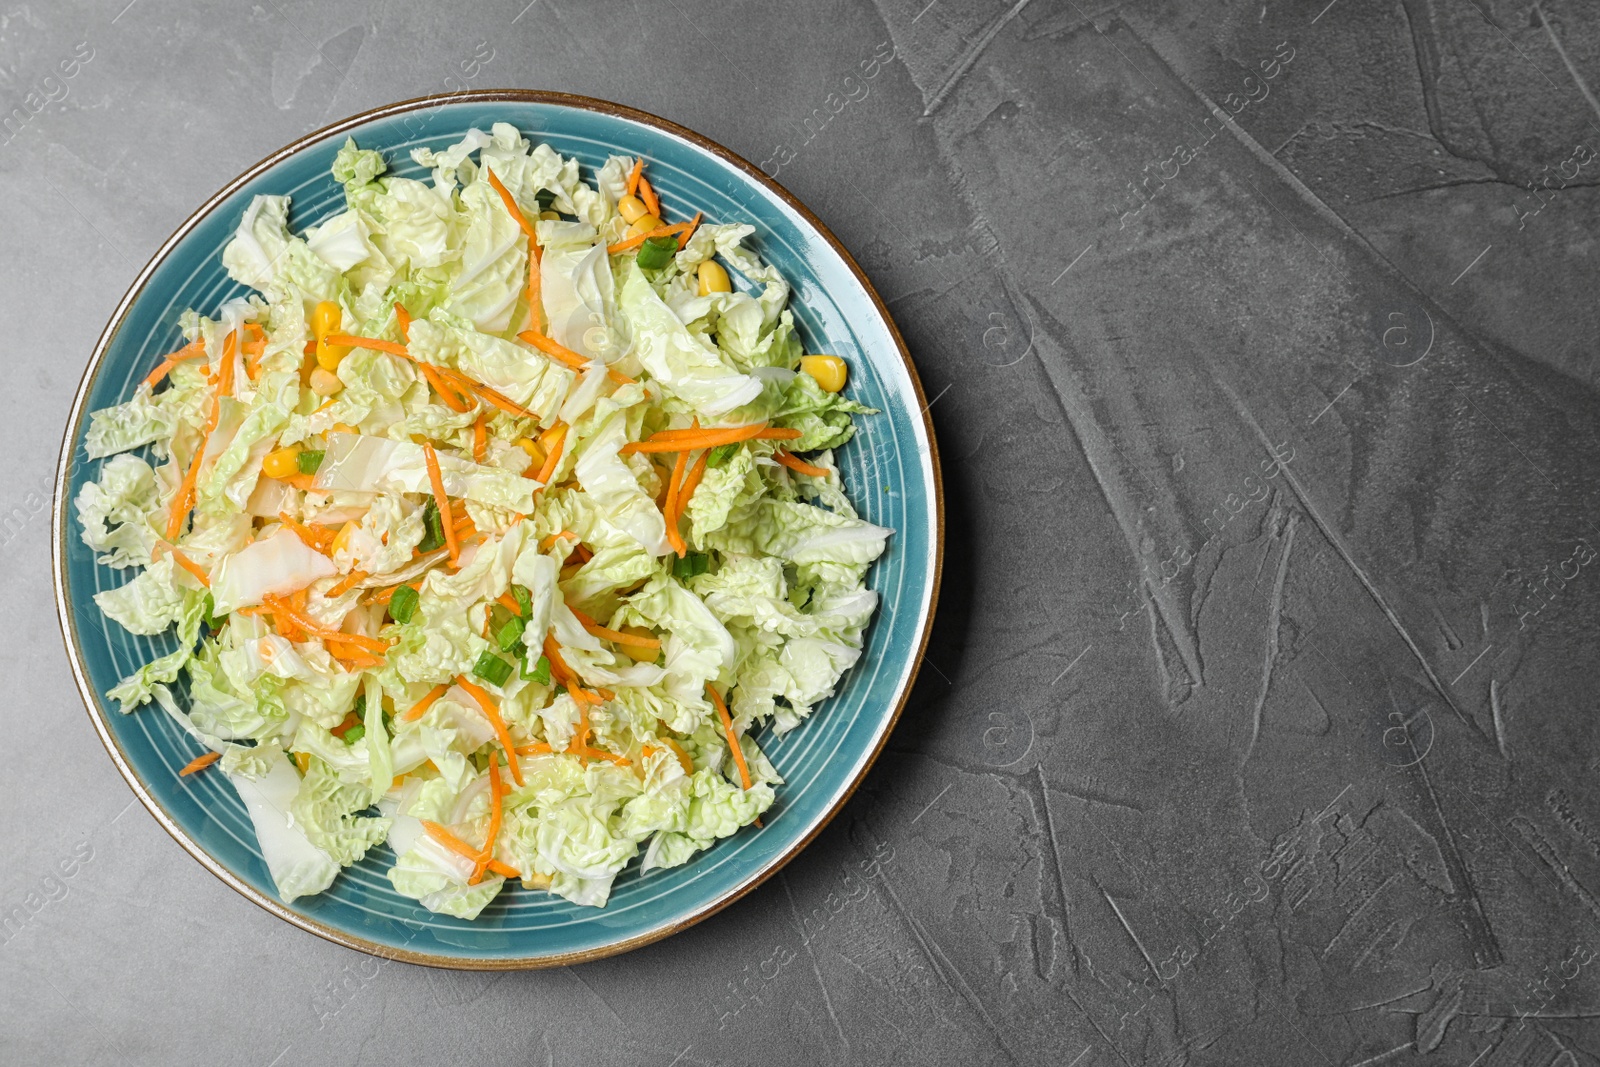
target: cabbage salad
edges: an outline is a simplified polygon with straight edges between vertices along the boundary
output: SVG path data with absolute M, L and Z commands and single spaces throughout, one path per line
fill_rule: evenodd
M 845 397 L 846 363 L 802 350 L 781 275 L 742 245 L 753 226 L 691 219 L 671 223 L 639 160 L 612 157 L 586 183 L 577 163 L 499 123 L 442 151 L 413 150 L 432 182 L 389 176 L 383 156 L 347 141 L 332 164 L 347 207 L 301 235 L 288 229 L 288 197 L 256 195 L 222 254 L 228 275 L 255 294 L 179 320 L 186 344 L 159 363 L 127 402 L 92 413 L 86 452 L 103 465 L 75 499 L 84 539 L 104 565 L 139 573 L 94 601 L 132 635 L 177 634 L 177 650 L 147 663 L 109 692 L 126 712 L 153 701 L 206 751 L 181 773 L 223 773 L 242 798 L 282 900 L 318 893 L 384 841 L 397 857 L 387 875 L 395 890 L 435 911 L 471 920 L 512 880 L 584 905 L 604 905 L 616 875 L 642 851 L 642 871 L 672 867 L 759 819 L 783 781 L 748 731 L 763 723 L 780 735 L 801 723 L 856 661 L 878 596 L 863 581 L 891 532 L 857 517 L 832 456 L 868 409 Z

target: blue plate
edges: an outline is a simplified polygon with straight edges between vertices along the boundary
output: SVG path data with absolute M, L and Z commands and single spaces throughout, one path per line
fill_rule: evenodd
M 789 861 L 842 806 L 873 762 L 904 705 L 924 650 L 939 585 L 942 543 L 942 506 L 936 449 L 924 395 L 900 337 L 876 293 L 848 254 L 811 213 L 751 164 L 705 138 L 648 114 L 584 97 L 521 91 L 485 91 L 397 103 L 339 122 L 271 155 L 216 194 L 162 246 L 125 295 L 95 348 L 69 417 L 58 471 L 53 515 L 55 589 L 69 657 L 92 720 L 117 766 L 146 807 L 185 849 L 238 892 L 291 923 L 341 944 L 383 956 L 437 966 L 502 969 L 557 965 L 614 954 L 665 937 L 729 905 Z M 580 907 L 547 893 L 508 889 L 473 922 L 433 914 L 394 892 L 384 873 L 394 860 L 386 846 L 343 873 L 326 893 L 286 904 L 279 900 L 241 800 L 219 773 L 180 779 L 176 772 L 202 750 L 153 704 L 123 716 L 104 694 L 135 668 L 175 647 L 173 637 L 139 638 L 104 620 L 91 599 L 95 592 L 122 584 L 129 575 L 99 566 L 83 543 L 71 500 L 101 467 L 82 450 L 88 412 L 123 401 L 163 355 L 181 345 L 177 316 L 186 307 L 208 312 L 245 291 L 227 277 L 219 256 L 250 199 L 259 193 L 292 195 L 291 226 L 298 231 L 343 208 L 343 192 L 328 170 L 346 136 L 384 153 L 395 174 L 427 178 L 408 153 L 414 147 L 442 148 L 499 120 L 581 162 L 587 179 L 609 154 L 645 157 L 653 185 L 676 213 L 698 210 L 714 221 L 750 221 L 757 229 L 749 244 L 794 284 L 792 304 L 807 351 L 835 352 L 850 362 L 850 394 L 883 413 L 858 419 L 859 433 L 838 457 L 848 491 L 865 518 L 896 531 L 867 581 L 883 597 L 860 661 L 809 721 L 784 738 L 763 737 L 762 744 L 787 782 L 761 830 L 749 828 L 674 869 L 639 875 L 636 862 L 619 877 L 605 909 Z

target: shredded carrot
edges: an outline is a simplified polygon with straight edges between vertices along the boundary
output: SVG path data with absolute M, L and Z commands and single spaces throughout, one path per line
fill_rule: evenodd
M 517 751 L 519 755 L 530 755 L 553 754 L 554 750 L 547 742 L 538 742 L 517 747 Z
M 580 541 L 579 536 L 570 530 L 564 529 L 548 536 L 541 541 L 539 547 L 541 551 L 548 551 L 555 543 L 559 539 L 566 539 L 576 542 Z
M 514 198 L 491 169 L 485 166 L 484 170 L 489 182 L 501 198 L 508 212 L 531 241 L 536 241 L 537 236 L 534 228 L 529 222 L 516 202 Z
M 541 334 L 530 331 L 525 331 L 517 336 L 550 357 L 572 369 L 581 371 L 588 368 L 590 361 L 576 352 Z
M 487 412 L 480 414 L 473 424 L 473 458 L 476 463 L 483 464 L 487 458 Z
M 687 507 L 703 477 L 708 465 L 710 451 L 702 451 L 700 455 L 684 480 L 677 497 L 676 509 L 671 521 L 674 527 L 686 511 Z
M 450 561 L 453 566 L 459 562 L 459 546 L 448 498 L 445 492 L 442 476 L 436 453 L 431 443 L 426 443 L 422 446 L 433 495 L 441 517 L 441 523 L 449 552 Z
M 430 820 L 420 820 L 426 832 L 445 847 L 463 857 L 476 863 L 480 854 L 479 850 L 473 848 L 442 825 Z
M 457 676 L 456 683 L 474 697 L 493 727 L 502 747 L 506 753 L 513 778 L 520 787 L 524 781 L 509 732 L 490 694 L 463 676 Z
M 336 533 L 325 529 L 318 531 L 297 521 L 285 512 L 280 511 L 278 518 L 283 525 L 297 535 L 306 546 L 320 553 L 326 554 L 330 551 L 332 543 L 336 537 Z
M 508 608 L 516 617 L 521 617 L 522 613 L 520 604 L 508 593 L 502 594 L 497 598 L 496 602 Z
M 695 450 L 753 439 L 792 439 L 801 436 L 800 431 L 769 427 L 765 422 L 737 427 L 709 429 L 692 434 L 684 431 L 663 431 L 671 436 L 654 435 L 647 441 L 631 442 L 623 446 L 620 452 L 626 454 L 637 452 L 653 453 Z
M 324 340 L 329 344 L 346 347 L 355 347 L 379 351 L 409 359 L 413 358 L 403 345 L 378 339 L 341 334 L 328 334 Z
M 279 479 L 292 487 L 304 491 L 310 491 L 314 486 L 314 476 L 309 474 L 295 474 L 285 478 Z
M 595 636 L 616 644 L 649 649 L 659 649 L 662 645 L 660 639 L 637 636 L 605 627 L 584 613 L 569 606 L 585 630 Z
M 528 307 L 528 328 L 530 332 L 542 334 L 543 330 L 541 265 L 542 259 L 539 246 L 534 238 L 530 236 L 529 240 L 528 265 L 529 276 L 526 292 L 526 300 Z
M 503 808 L 502 803 L 504 792 L 498 769 L 498 758 L 491 753 L 488 768 L 491 790 L 491 814 L 483 848 L 475 865 L 473 874 L 468 883 L 473 884 L 480 881 L 489 864 L 493 859 L 494 846 L 501 825 Z
M 680 235 L 689 230 L 692 222 L 685 222 L 676 224 L 661 226 L 647 233 L 637 235 L 614 243 L 607 246 L 608 253 L 616 254 L 638 248 L 646 241 L 652 238 Z
M 164 549 L 170 552 L 175 562 L 199 581 L 204 587 L 209 588 L 210 584 L 207 574 L 187 556 L 174 546 L 163 542 L 158 542 L 153 552 L 153 556 L 157 555 Z
M 359 570 L 352 570 L 347 576 L 328 590 L 323 596 L 329 599 L 342 595 L 370 576 L 366 572 Z
M 680 558 L 687 554 L 687 546 L 677 528 L 677 516 L 679 488 L 684 479 L 689 451 L 684 449 L 679 451 L 669 480 L 667 494 L 664 504 L 664 517 L 666 536 L 671 546 Z
M 552 675 L 559 683 L 565 685 L 569 692 L 582 709 L 588 703 L 599 703 L 599 697 L 585 688 L 575 672 L 560 654 L 559 646 L 552 633 L 546 635 L 543 644 L 544 653 L 550 663 Z
M 809 464 L 801 460 L 786 450 L 780 450 L 775 452 L 772 458 L 783 465 L 802 474 L 819 478 L 826 478 L 829 472 L 827 469 Z
M 649 181 L 641 172 L 636 195 L 644 202 L 650 214 L 659 218 L 661 214 L 661 207 L 659 199 Z
M 161 362 L 144 381 L 145 385 L 152 389 L 157 385 L 181 362 L 202 357 L 206 354 L 203 338 L 194 341 L 176 351 L 165 356 Z
M 643 157 L 638 157 L 626 180 L 626 191 L 628 195 L 636 195 L 642 175 L 644 164 Z
M 523 876 L 512 867 L 496 859 L 489 859 L 487 866 L 488 871 L 510 879 L 519 879 Z
M 424 697 L 401 716 L 402 721 L 414 721 L 419 718 L 440 698 L 448 691 L 449 685 L 439 684 L 429 691 Z
M 686 751 L 679 742 L 671 738 L 662 738 L 663 742 L 673 751 L 686 775 L 692 776 L 694 772 L 693 762 Z
M 453 388 L 444 378 L 439 369 L 425 363 L 418 363 L 417 365 L 430 386 L 436 391 L 447 406 L 458 412 L 467 412 L 473 406 Z
M 286 618 L 297 627 L 314 636 L 380 654 L 388 652 L 389 645 L 379 639 L 335 630 L 317 623 L 298 611 L 280 597 L 269 595 L 262 599 L 266 606 L 274 615 Z
M 210 437 L 219 422 L 221 397 L 232 393 L 234 364 L 238 331 L 230 331 L 225 340 L 219 375 L 208 416 L 201 432 L 201 442 L 173 499 L 168 522 L 166 539 L 170 542 L 176 541 L 193 503 L 199 470 Z
M 474 383 L 470 386 L 478 397 L 503 411 L 516 417 L 537 419 L 538 415 L 515 403 L 497 391 L 485 385 Z
M 722 697 L 711 683 L 707 681 L 706 688 L 717 710 L 730 749 L 733 755 L 745 790 L 751 788 L 752 782 L 745 757 L 738 739 L 730 716 Z
M 562 456 L 567 435 L 568 427 L 563 423 L 558 423 L 559 431 L 544 464 L 539 473 L 536 480 L 546 483 L 552 478 Z
M 202 754 L 189 762 L 178 772 L 180 777 L 189 776 L 209 766 L 221 758 L 221 753 L 213 751 Z
M 702 213 L 697 212 L 693 219 L 687 224 L 685 229 L 679 234 L 678 241 L 678 246 L 680 251 L 685 248 L 689 240 L 697 230 L 702 220 Z
M 404 340 L 409 341 L 409 327 L 413 318 L 400 301 L 395 301 L 394 306 L 398 330 Z

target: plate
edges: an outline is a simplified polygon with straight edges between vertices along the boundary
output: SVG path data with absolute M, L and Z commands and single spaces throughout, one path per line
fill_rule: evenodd
M 741 898 L 797 854 L 843 805 L 876 758 L 907 699 L 923 654 L 939 586 L 943 517 L 937 453 L 925 397 L 900 335 L 861 269 L 815 216 L 756 167 L 719 145 L 658 117 L 606 102 L 563 94 L 494 90 L 409 100 L 345 119 L 275 152 L 214 195 L 164 243 L 124 296 L 95 347 L 69 416 L 58 468 L 53 514 L 55 594 L 69 658 L 92 721 L 116 765 L 147 809 L 190 854 L 246 898 L 301 928 L 351 948 L 420 964 L 473 969 L 507 969 L 562 965 L 627 951 L 679 931 Z M 896 531 L 867 581 L 882 596 L 859 662 L 806 723 L 781 739 L 764 731 L 761 744 L 787 782 L 761 829 L 746 828 L 677 868 L 640 875 L 636 861 L 618 877 L 606 908 L 580 907 L 553 895 L 511 887 L 472 922 L 434 914 L 393 891 L 384 873 L 394 861 L 387 844 L 341 874 L 328 891 L 287 904 L 279 900 L 241 800 L 220 773 L 179 779 L 177 771 L 201 750 L 154 703 L 125 716 L 103 695 L 132 670 L 175 647 L 174 636 L 136 637 L 100 617 L 91 596 L 126 581 L 128 574 L 100 566 L 82 542 L 71 501 L 101 467 L 83 451 L 88 412 L 125 400 L 162 355 L 181 346 L 177 314 L 188 306 L 208 313 L 245 289 L 227 278 L 219 254 L 257 193 L 291 194 L 291 228 L 298 232 L 343 208 L 343 191 L 328 170 L 345 137 L 382 151 L 397 175 L 428 178 L 408 153 L 415 147 L 445 148 L 471 129 L 502 121 L 580 161 L 587 181 L 609 154 L 646 157 L 653 186 L 675 208 L 757 227 L 747 246 L 778 267 L 794 287 L 791 303 L 807 351 L 835 352 L 851 364 L 850 394 L 882 412 L 858 418 L 859 433 L 837 457 L 847 489 L 864 518 Z

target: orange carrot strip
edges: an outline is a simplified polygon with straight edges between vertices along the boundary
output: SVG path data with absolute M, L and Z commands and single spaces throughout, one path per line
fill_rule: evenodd
M 775 452 L 772 458 L 781 464 L 800 473 L 813 477 L 826 478 L 829 473 L 827 469 L 809 464 L 801 460 L 786 450 L 780 450 Z
M 680 251 L 685 248 L 689 240 L 700 225 L 702 218 L 702 213 L 697 212 L 693 219 L 687 224 L 685 229 L 679 234 L 678 241 L 678 246 Z
M 636 195 L 644 166 L 644 158 L 638 157 L 626 180 L 626 191 L 628 195 Z
M 220 370 L 209 413 L 201 433 L 201 443 L 195 454 L 173 501 L 168 523 L 166 539 L 170 542 L 176 541 L 193 502 L 200 464 L 204 456 L 209 438 L 216 428 L 220 417 L 220 403 L 223 396 L 232 393 L 234 360 L 236 352 L 237 331 L 230 331 L 225 340 Z
M 539 546 L 541 551 L 548 551 L 558 539 L 567 539 L 577 543 L 580 539 L 574 532 L 564 529 L 545 538 L 541 541 Z
M 522 746 L 518 746 L 516 751 L 521 755 L 528 755 L 553 754 L 554 751 L 548 743 L 543 742 L 539 742 Z
M 473 382 L 469 379 L 464 379 L 464 383 L 481 399 L 507 413 L 517 417 L 537 419 L 538 417 L 535 413 L 515 403 L 497 391 L 488 386 Z
M 325 337 L 326 343 L 338 346 L 363 348 L 387 353 L 409 359 L 413 358 L 403 345 L 378 339 L 341 334 L 330 334 Z
M 654 436 L 649 441 L 631 442 L 623 446 L 620 451 L 624 454 L 636 452 L 656 453 L 695 450 L 753 439 L 769 431 L 766 423 L 745 426 L 705 430 L 693 436 L 687 434 L 679 435 L 673 431 L 665 431 L 675 435 L 662 440 Z
M 498 835 L 502 819 L 502 800 L 504 792 L 498 769 L 498 758 L 491 753 L 488 770 L 491 789 L 491 814 L 483 848 L 475 865 L 473 874 L 468 883 L 473 884 L 480 881 L 489 864 L 493 859 L 495 841 Z
M 431 443 L 425 443 L 423 447 L 425 460 L 435 502 L 438 508 L 452 566 L 458 564 L 459 554 L 459 545 L 447 495 L 445 491 L 437 455 Z
M 531 331 L 525 331 L 517 336 L 545 354 L 572 369 L 581 371 L 587 369 L 590 363 L 588 359 L 548 337 Z
M 428 834 L 451 851 L 463 857 L 476 863 L 479 856 L 479 850 L 473 848 L 442 825 L 430 820 L 421 820 L 423 827 Z
M 496 859 L 489 859 L 487 866 L 488 871 L 510 879 L 519 879 L 522 877 L 520 873 L 508 865 Z
M 335 630 L 317 623 L 296 610 L 280 597 L 269 595 L 262 600 L 274 615 L 285 617 L 297 627 L 314 636 L 380 654 L 388 652 L 389 645 L 379 639 Z
M 685 449 L 679 451 L 668 484 L 668 490 L 663 509 L 667 540 L 680 558 L 686 555 L 687 547 L 677 528 L 677 508 L 679 488 L 684 478 L 689 451 Z
M 327 554 L 333 541 L 337 535 L 327 530 L 319 532 L 299 522 L 281 510 L 278 516 L 282 524 L 296 534 L 306 546 L 320 553 Z
M 528 266 L 529 275 L 526 293 L 526 300 L 528 307 L 528 332 L 543 334 L 541 262 L 540 247 L 531 235 L 529 239 Z
M 493 727 L 502 747 L 506 753 L 513 778 L 519 786 L 525 784 L 509 732 L 490 694 L 463 676 L 457 676 L 456 683 L 474 697 Z
M 154 553 L 158 553 L 164 548 L 172 554 L 174 562 L 194 576 L 203 586 L 209 588 L 210 584 L 209 579 L 205 572 L 188 557 L 174 546 L 160 541 L 156 546 Z
M 663 743 L 674 752 L 686 775 L 692 776 L 694 772 L 693 762 L 679 742 L 671 738 L 662 738 Z
M 509 593 L 502 594 L 497 598 L 496 602 L 508 608 L 515 616 L 520 617 L 522 613 L 520 605 Z
M 661 226 L 647 233 L 637 235 L 614 243 L 607 246 L 608 253 L 616 254 L 638 248 L 648 239 L 683 234 L 692 224 L 688 222 Z
M 394 307 L 398 329 L 403 339 L 409 341 L 409 327 L 413 317 L 400 302 L 396 301 Z
M 734 730 L 732 721 L 723 699 L 709 681 L 706 686 L 718 713 L 729 746 L 740 774 L 743 787 L 747 791 L 752 784 L 746 760 Z
M 459 395 L 444 378 L 439 369 L 429 364 L 419 362 L 417 365 L 424 377 L 447 406 L 458 412 L 469 411 L 472 405 Z
M 221 758 L 221 753 L 213 751 L 202 754 L 185 765 L 179 772 L 180 777 L 189 776 L 209 766 Z
M 676 511 L 673 517 L 674 525 L 683 516 L 692 497 L 703 477 L 708 465 L 709 451 L 702 451 L 700 455 L 686 477 L 679 491 L 676 506 Z
M 661 214 L 661 207 L 659 199 L 649 181 L 641 173 L 636 194 L 644 203 L 650 214 L 659 218 Z
M 536 480 L 547 483 L 553 475 L 560 460 L 564 449 L 568 428 L 565 424 L 558 423 L 559 433 Z
M 491 169 L 485 166 L 484 170 L 488 180 L 503 202 L 508 212 L 531 241 L 536 241 L 537 236 L 534 228 L 526 218 L 514 198 Z
M 480 414 L 473 424 L 473 458 L 476 463 L 483 464 L 487 458 L 487 412 Z
M 180 349 L 165 356 L 160 364 L 144 380 L 144 384 L 152 389 L 161 382 L 178 363 L 191 359 L 200 358 L 205 355 L 205 347 L 203 339 L 198 339 Z
M 659 639 L 638 636 L 615 630 L 599 625 L 596 621 L 574 610 L 584 628 L 593 635 L 616 644 L 649 649 L 659 649 L 662 643 Z
M 448 691 L 449 685 L 439 684 L 432 689 L 419 701 L 401 716 L 402 721 L 413 721 L 419 718 L 440 698 Z
M 370 576 L 366 572 L 359 570 L 352 570 L 347 576 L 326 592 L 324 596 L 330 599 L 343 594 Z

